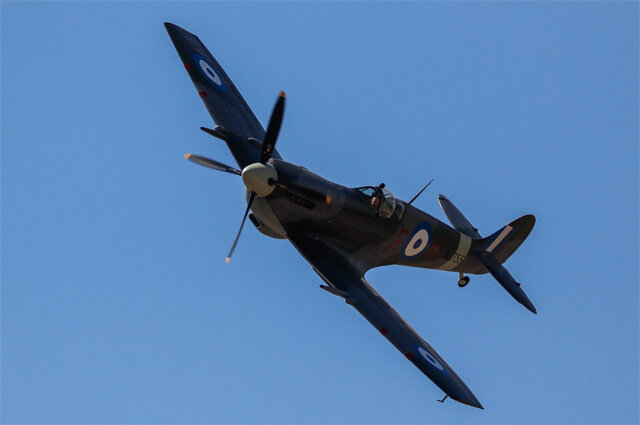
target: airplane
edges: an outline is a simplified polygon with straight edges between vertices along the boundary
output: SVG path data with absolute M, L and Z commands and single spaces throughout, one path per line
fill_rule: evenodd
M 490 273 L 516 301 L 535 314 L 536 310 L 518 283 L 503 265 L 529 235 L 535 223 L 534 215 L 525 215 L 513 221 L 484 239 L 452 202 L 439 194 L 439 203 L 452 226 L 446 224 L 411 204 L 431 182 L 408 202 L 396 198 L 383 184 L 352 188 L 327 180 L 303 167 L 284 161 L 275 147 L 283 118 L 286 95 L 280 91 L 265 131 L 231 80 L 213 56 L 197 36 L 172 23 L 164 23 L 165 27 L 200 97 L 216 125 L 213 129 L 201 127 L 203 131 L 225 142 L 239 169 L 199 155 L 186 154 L 185 158 L 203 166 L 242 177 L 246 189 L 247 205 L 240 227 L 226 260 L 230 260 L 248 216 L 259 232 L 272 238 L 288 240 L 311 266 L 324 283 L 319 286 L 326 291 L 343 299 L 363 316 L 411 362 L 445 393 L 441 403 L 448 397 L 461 403 L 481 409 L 482 405 L 464 382 L 445 361 L 378 293 L 364 278 L 366 272 L 377 267 L 395 264 L 406 266 L 450 271 L 458 274 L 458 286 L 463 287 L 470 283 L 469 275 Z

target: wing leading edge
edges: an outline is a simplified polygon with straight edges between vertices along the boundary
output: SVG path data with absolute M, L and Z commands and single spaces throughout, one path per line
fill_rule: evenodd
M 347 304 L 351 305 L 363 316 L 408 359 L 451 398 L 464 404 L 483 409 L 481 404 L 462 380 L 432 347 L 422 339 L 418 333 L 371 287 L 358 270 L 357 265 L 351 264 L 347 258 L 326 242 L 304 235 L 288 235 L 289 239 L 295 247 L 329 286 L 323 288 L 334 294 L 344 298 Z

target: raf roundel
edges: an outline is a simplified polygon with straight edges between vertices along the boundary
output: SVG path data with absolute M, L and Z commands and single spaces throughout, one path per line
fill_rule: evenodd
M 419 347 L 418 350 L 419 354 L 429 363 L 437 369 L 443 372 L 445 370 L 444 369 L 440 362 L 425 349 L 423 347 Z
M 214 87 L 223 91 L 226 91 L 226 87 L 212 65 L 208 62 L 201 56 L 195 53 L 194 58 L 195 63 L 205 78 L 209 81 L 214 84 Z
M 409 236 L 405 245 L 401 252 L 401 256 L 405 258 L 413 258 L 425 252 L 431 244 L 432 240 L 432 228 L 428 222 L 424 222 L 416 226 L 410 236 Z
M 417 344 L 414 346 L 417 347 L 418 354 L 424 359 L 439 372 L 445 375 L 449 375 L 448 374 L 441 362 L 437 359 L 423 347 Z

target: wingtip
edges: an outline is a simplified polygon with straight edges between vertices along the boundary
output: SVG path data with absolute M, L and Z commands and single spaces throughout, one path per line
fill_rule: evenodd
M 472 407 L 479 408 L 477 409 L 484 410 L 484 408 L 481 403 L 477 402 L 477 404 L 468 404 Z
M 188 153 L 184 155 L 185 160 L 186 159 L 189 159 L 190 158 L 192 154 L 190 153 Z
M 461 398 L 452 398 L 457 401 L 463 404 L 483 410 L 485 409 L 482 405 L 473 394 L 470 394 L 470 395 L 469 399 Z
M 280 91 L 279 96 L 279 97 L 284 98 L 286 98 L 286 93 L 284 91 Z
M 225 259 L 225 263 L 229 263 L 230 261 L 230 257 L 228 257 Z
M 175 24 L 168 22 L 164 22 L 164 26 L 167 31 L 172 39 L 173 41 L 175 36 L 176 37 L 187 35 L 191 35 L 197 38 L 198 37 L 183 28 Z

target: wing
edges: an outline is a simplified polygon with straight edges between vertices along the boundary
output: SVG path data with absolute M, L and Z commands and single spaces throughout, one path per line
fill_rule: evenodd
M 164 23 L 165 27 L 198 93 L 215 123 L 225 129 L 231 136 L 231 140 L 227 142 L 231 151 L 239 165 L 243 167 L 258 160 L 261 148 L 255 144 L 250 143 L 247 139 L 251 138 L 262 141 L 266 132 L 233 83 L 219 64 L 197 36 L 172 23 Z M 281 158 L 275 151 L 273 157 Z
M 482 409 L 481 404 L 461 379 L 430 345 L 423 340 L 402 318 L 365 280 L 357 264 L 351 264 L 347 257 L 326 242 L 304 235 L 287 235 L 295 247 L 329 286 L 322 287 L 334 294 L 344 298 L 347 304 L 351 305 L 363 316 L 408 359 L 451 398 L 459 402 Z

